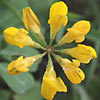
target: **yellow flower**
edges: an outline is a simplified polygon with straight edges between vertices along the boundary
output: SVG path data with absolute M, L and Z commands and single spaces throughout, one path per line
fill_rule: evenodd
M 64 62 L 62 64 L 63 69 L 65 73 L 68 78 L 72 83 L 77 84 L 81 83 L 81 81 L 83 81 L 85 77 L 85 75 L 81 69 L 77 67 L 79 66 L 75 63 L 79 61 L 75 60 L 72 61 L 74 62 L 72 62 L 67 59 L 64 59 Z M 64 63 L 66 64 L 63 64 Z
M 53 67 L 52 63 L 51 65 L 48 64 L 46 71 L 43 77 L 43 80 L 41 88 L 41 93 L 44 98 L 48 100 L 52 100 L 53 99 L 55 94 L 57 93 L 55 92 L 67 92 L 67 89 L 65 85 L 60 77 L 56 78 L 56 74 L 53 68 Z
M 77 43 L 79 43 L 83 41 L 84 41 L 85 37 L 85 36 L 89 31 L 91 26 L 89 21 L 82 20 L 80 21 L 79 21 L 72 26 L 72 28 L 68 28 L 67 31 L 68 31 L 62 39 L 60 40 L 58 44 L 60 45 L 58 46 L 65 44 L 66 43 L 70 43 L 74 41 Z
M 83 81 L 85 77 L 85 75 L 83 71 L 79 68 L 80 64 L 80 62 L 76 60 L 72 60 L 72 62 L 69 60 L 65 58 L 65 59 L 57 55 L 54 55 L 59 64 L 61 65 L 63 70 L 64 70 L 64 72 L 68 78 L 73 84 L 78 84 L 82 82 L 80 81 Z
M 32 40 L 28 35 L 28 32 L 24 29 L 22 28 L 18 29 L 14 27 L 10 27 L 4 30 L 4 32 L 5 40 L 10 44 L 15 45 L 21 48 L 23 48 L 23 46 L 31 46 L 36 48 L 40 48 L 41 46 L 37 43 Z
M 50 37 L 52 39 L 54 39 L 56 34 L 60 29 L 62 25 L 65 26 L 67 24 L 68 20 L 67 16 L 66 16 L 68 12 L 68 10 L 67 6 L 64 2 L 60 1 L 61 2 L 57 2 L 52 5 L 50 9 L 49 19 L 48 22 L 50 25 L 51 30 Z
M 28 31 L 30 30 L 35 33 L 38 34 L 39 39 L 46 45 L 46 44 L 43 34 L 41 32 L 41 25 L 37 17 L 30 7 L 27 7 L 23 9 L 23 21 L 25 26 Z
M 66 49 L 62 50 L 63 53 L 71 56 L 75 58 L 82 63 L 89 63 L 90 61 L 91 60 L 95 58 L 97 58 L 97 56 L 96 52 L 92 47 L 80 44 L 78 44 L 78 46 L 70 49 Z
M 50 55 L 51 54 L 53 55 L 61 66 L 64 72 L 68 78 L 72 83 L 77 84 L 81 83 L 85 78 L 85 75 L 83 71 L 79 68 L 81 62 L 82 63 L 89 63 L 90 61 L 91 60 L 97 57 L 96 51 L 92 48 L 92 47 L 80 44 L 79 43 L 77 47 L 64 49 L 59 50 L 55 47 L 60 46 L 66 43 L 70 43 L 74 41 L 77 43 L 84 41 L 85 37 L 85 36 L 90 30 L 90 28 L 91 26 L 89 21 L 82 20 L 75 23 L 72 27 L 67 29 L 68 32 L 65 35 L 57 44 L 53 46 L 52 44 L 54 39 L 55 39 L 56 33 L 60 30 L 61 26 L 65 26 L 67 24 L 68 20 L 67 15 L 68 11 L 68 7 L 67 6 L 64 2 L 60 1 L 55 3 L 51 6 L 50 11 L 49 17 L 48 24 L 50 24 L 50 42 L 48 46 L 41 32 L 41 26 L 39 21 L 37 17 L 30 7 L 27 7 L 23 9 L 23 21 L 27 30 L 26 32 L 26 30 L 22 28 L 18 29 L 14 27 L 10 27 L 4 30 L 4 33 L 6 41 L 10 44 L 15 45 L 21 48 L 22 48 L 25 46 L 29 46 L 42 49 L 45 53 L 39 55 L 23 58 L 23 56 L 21 56 L 16 60 L 12 61 L 8 66 L 8 68 L 7 70 L 10 75 L 17 75 L 23 72 L 25 72 L 29 71 L 29 67 L 46 54 L 48 54 L 49 61 L 47 66 L 46 71 L 43 77 L 43 80 L 41 88 L 41 93 L 44 98 L 48 100 L 52 100 L 57 92 L 67 92 L 67 88 L 64 83 L 62 79 L 60 77 L 56 77 L 56 72 L 54 71 L 54 67 L 52 63 L 52 61 Z M 32 40 L 31 37 L 28 36 L 28 34 L 30 30 L 34 33 L 39 35 L 38 36 L 37 38 L 41 40 L 41 43 L 44 47 Z M 69 55 L 76 59 L 71 61 L 66 58 L 63 58 L 58 55 L 54 54 L 57 52 Z
M 27 7 L 23 9 L 23 21 L 25 25 L 25 26 L 28 31 L 31 30 L 35 33 L 37 34 L 41 34 L 41 26 L 39 21 L 37 17 L 30 7 Z
M 29 67 L 33 65 L 31 64 L 33 64 L 43 56 L 46 54 L 42 54 L 40 55 L 34 56 L 23 58 L 23 56 L 21 56 L 16 60 L 12 62 L 8 65 L 8 69 L 7 70 L 10 75 L 17 75 L 23 72 L 25 72 L 29 71 Z

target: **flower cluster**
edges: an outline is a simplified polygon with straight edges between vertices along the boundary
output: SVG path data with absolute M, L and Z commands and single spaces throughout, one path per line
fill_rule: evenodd
M 50 11 L 49 17 L 48 24 L 50 24 L 50 43 L 49 45 L 47 44 L 43 35 L 41 31 L 41 25 L 37 17 L 30 7 L 27 7 L 23 9 L 23 22 L 26 28 L 26 30 L 22 28 L 19 29 L 14 27 L 10 27 L 4 30 L 4 33 L 5 39 L 9 44 L 19 46 L 17 47 L 22 48 L 25 46 L 29 46 L 40 49 L 44 50 L 44 53 L 35 56 L 27 57 L 20 56 L 17 60 L 13 61 L 8 65 L 8 69 L 7 70 L 10 75 L 17 75 L 23 72 L 25 72 L 29 71 L 29 67 L 37 61 L 47 54 L 48 54 L 48 62 L 45 73 L 44 72 L 43 80 L 41 88 L 41 93 L 44 98 L 48 100 L 52 100 L 53 99 L 56 92 L 67 92 L 67 88 L 64 83 L 61 77 L 56 77 L 56 73 L 50 56 L 52 54 L 61 66 L 65 74 L 68 78 L 73 84 L 78 84 L 82 82 L 84 80 L 85 76 L 84 72 L 79 68 L 81 62 L 86 64 L 89 63 L 92 59 L 97 57 L 95 50 L 92 47 L 81 44 L 78 44 L 76 47 L 72 48 L 57 50 L 57 47 L 60 46 L 65 45 L 63 44 L 74 42 L 75 40 L 75 43 L 80 43 L 85 40 L 85 36 L 89 31 L 91 26 L 89 21 L 83 20 L 79 21 L 72 26 L 72 27 L 67 29 L 67 32 L 57 44 L 53 45 L 52 45 L 58 31 L 60 30 L 61 26 L 66 26 L 66 25 L 68 21 L 67 12 L 68 14 L 68 8 L 66 4 L 64 2 L 60 1 L 55 3 L 51 6 Z M 43 45 L 40 44 L 32 40 L 32 39 L 28 34 L 30 30 L 34 33 L 31 34 L 36 34 L 43 44 Z M 58 55 L 57 54 L 56 52 L 62 53 L 73 57 L 72 61 L 66 58 L 64 58 Z

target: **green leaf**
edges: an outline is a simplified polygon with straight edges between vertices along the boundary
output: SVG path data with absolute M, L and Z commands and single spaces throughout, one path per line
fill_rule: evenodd
M 26 7 L 27 5 L 28 7 L 28 1 L 26 0 L 13 0 L 15 1 L 11 0 L 0 0 L 0 8 L 3 8 L 1 9 L 0 10 L 0 12 L 2 16 L 0 16 L 0 20 L 0 24 L 4 27 L 9 27 L 16 24 L 20 23 L 22 20 L 21 21 L 22 17 L 21 19 L 22 11 L 22 9 Z
M 39 53 L 36 49 L 29 47 L 19 48 L 15 46 L 10 46 L 12 45 L 8 46 L 8 47 L 1 50 L 0 53 L 2 56 L 3 57 L 8 60 L 11 61 L 12 61 L 14 56 L 21 56 L 19 55 L 26 56 L 33 56 L 39 54 Z
M 14 76 L 8 75 L 7 70 L 7 63 L 0 63 L 0 75 L 11 89 L 15 92 L 18 93 L 23 93 L 27 91 L 28 90 L 33 87 L 34 83 L 34 79 L 31 74 L 27 72 L 25 73 L 23 73 L 19 75 Z
M 11 93 L 10 91 L 6 90 L 0 90 L 0 100 L 1 100 L 2 97 L 2 100 L 9 100 Z
M 19 23 L 19 20 L 7 9 L 8 10 L 4 11 L 6 13 L 2 13 L 2 15 L 0 19 L 0 23 L 3 27 L 4 28 L 12 26 Z
M 23 94 L 17 94 L 14 96 L 14 100 L 34 100 L 32 99 L 37 100 L 43 100 L 41 96 L 40 89 L 40 82 L 35 82 L 34 88 L 33 86 L 30 90 L 29 90 Z

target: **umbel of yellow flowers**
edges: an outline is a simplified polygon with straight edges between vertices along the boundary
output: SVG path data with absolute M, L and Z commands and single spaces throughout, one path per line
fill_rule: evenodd
M 68 32 L 67 32 L 57 44 L 53 45 L 52 44 L 58 31 L 60 30 L 61 26 L 66 26 L 66 25 L 68 21 L 67 12 L 68 14 L 68 8 L 66 4 L 64 2 L 60 1 L 55 3 L 51 6 L 50 11 L 49 17 L 48 24 L 50 24 L 50 42 L 48 46 L 43 35 L 41 31 L 41 25 L 37 17 L 30 7 L 27 7 L 23 9 L 23 22 L 26 28 L 26 30 L 22 28 L 19 29 L 14 27 L 10 27 L 4 30 L 4 33 L 5 39 L 9 44 L 18 46 L 19 48 L 23 48 L 24 46 L 28 46 L 44 50 L 44 53 L 42 54 L 37 55 L 29 57 L 25 57 L 21 56 L 16 60 L 12 61 L 8 66 L 8 68 L 7 70 L 10 75 L 17 75 L 23 72 L 25 72 L 29 71 L 29 67 L 31 67 L 36 61 L 40 59 L 47 54 L 48 54 L 48 63 L 46 68 L 46 72 L 44 73 L 43 80 L 41 88 L 41 93 L 44 98 L 48 100 L 52 100 L 57 92 L 67 92 L 67 88 L 64 83 L 61 77 L 57 77 L 54 68 L 50 55 L 52 54 L 61 66 L 61 67 L 63 70 L 68 79 L 74 84 L 78 84 L 82 82 L 85 78 L 85 74 L 84 73 L 79 67 L 80 67 L 80 63 L 85 63 L 85 64 L 89 63 L 91 59 L 97 58 L 97 56 L 96 52 L 91 46 L 87 46 L 82 44 L 78 44 L 76 47 L 58 50 L 56 47 L 61 46 L 67 43 L 70 43 L 75 41 L 75 43 L 80 43 L 85 40 L 85 36 L 90 30 L 90 28 L 91 26 L 89 21 L 83 20 L 79 21 L 72 26 L 72 27 L 67 29 Z M 43 44 L 38 43 L 32 40 L 32 38 L 28 35 L 30 30 L 34 33 L 31 34 L 37 34 L 38 38 Z M 57 52 L 71 56 L 73 58 L 71 62 L 68 58 L 64 58 L 56 54 L 56 52 Z

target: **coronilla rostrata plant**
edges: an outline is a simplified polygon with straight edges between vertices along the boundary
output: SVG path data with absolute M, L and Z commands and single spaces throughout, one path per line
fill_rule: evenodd
M 54 68 L 50 55 L 52 54 L 61 66 L 65 74 L 68 78 L 73 84 L 78 84 L 84 80 L 85 76 L 83 71 L 79 68 L 81 62 L 82 63 L 89 63 L 92 59 L 97 57 L 95 50 L 92 47 L 81 44 L 78 44 L 76 47 L 72 48 L 57 50 L 57 48 L 56 47 L 64 45 L 66 43 L 70 43 L 74 41 L 77 43 L 80 43 L 85 40 L 85 36 L 89 31 L 91 26 L 89 21 L 82 20 L 75 23 L 72 27 L 67 29 L 68 32 L 66 33 L 58 43 L 53 46 L 52 44 L 58 31 L 60 30 L 61 26 L 66 26 L 68 19 L 67 15 L 68 11 L 67 5 L 63 2 L 61 1 L 55 3 L 51 6 L 50 11 L 49 17 L 48 24 L 50 24 L 50 44 L 48 45 L 45 41 L 45 39 L 41 31 L 41 25 L 37 17 L 30 7 L 27 7 L 23 9 L 23 21 L 26 28 L 26 30 L 22 28 L 19 29 L 14 27 L 10 27 L 4 30 L 4 33 L 5 39 L 9 44 L 19 46 L 17 47 L 22 48 L 25 46 L 30 46 L 36 48 L 38 48 L 44 50 L 44 52 L 45 53 L 34 56 L 28 57 L 23 58 L 23 56 L 21 56 L 16 60 L 15 60 L 8 65 L 8 69 L 7 70 L 9 74 L 13 75 L 17 75 L 23 72 L 25 72 L 29 71 L 29 67 L 37 61 L 47 54 L 48 54 L 48 64 L 46 68 L 46 70 L 43 77 L 43 80 L 41 88 L 41 93 L 44 98 L 50 100 L 52 100 L 56 92 L 67 92 L 67 88 L 64 83 L 62 79 L 60 77 L 56 77 L 56 71 L 55 73 Z M 43 45 L 40 44 L 32 40 L 30 36 L 28 36 L 28 34 L 30 30 L 34 33 L 31 34 L 37 34 L 39 39 L 40 39 L 43 44 Z M 76 59 L 72 59 L 72 61 L 66 58 L 62 58 L 62 57 L 56 54 L 56 52 L 57 52 L 72 56 L 72 57 Z

